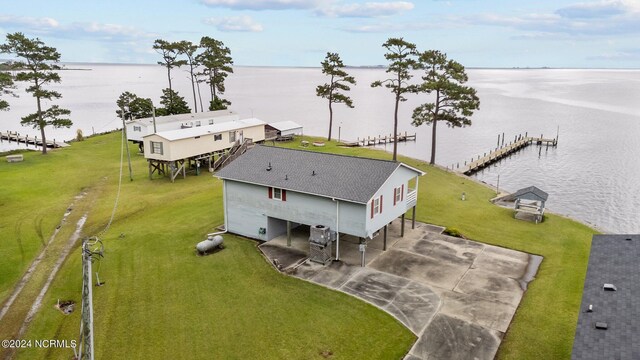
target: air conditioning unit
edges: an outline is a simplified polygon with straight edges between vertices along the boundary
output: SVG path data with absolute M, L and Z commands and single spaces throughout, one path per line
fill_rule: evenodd
M 316 244 L 323 245 L 327 245 L 331 240 L 331 232 L 329 227 L 322 225 L 315 225 L 310 227 L 310 236 L 309 241 Z

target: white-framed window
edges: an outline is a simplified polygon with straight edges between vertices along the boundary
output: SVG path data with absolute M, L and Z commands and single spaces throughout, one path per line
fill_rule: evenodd
M 236 136 L 235 131 L 230 131 L 229 134 L 229 140 L 230 144 L 231 142 L 235 142 L 236 140 Z
M 282 201 L 287 201 L 286 196 L 287 196 L 286 191 L 286 190 L 280 188 L 270 187 L 268 189 L 268 197 L 275 200 Z
M 282 189 L 278 188 L 273 188 L 273 199 L 280 200 L 282 200 Z
M 381 214 L 383 210 L 383 197 L 381 194 L 380 196 L 375 198 L 371 200 L 371 215 L 370 213 L 372 220 L 377 214 Z
M 217 141 L 222 140 L 222 134 L 214 134 L 214 141 Z
M 153 142 L 152 140 L 151 145 L 151 153 L 154 154 L 158 154 L 162 155 L 163 153 L 163 143 L 161 142 Z
M 137 132 L 140 132 L 141 130 L 141 126 L 133 126 L 133 130 Z
M 214 124 L 214 120 L 213 119 L 209 119 L 208 123 L 210 124 L 208 125 L 213 125 Z
M 195 124 L 196 128 L 197 127 L 201 126 L 201 121 L 196 121 Z
M 394 188 L 394 197 L 393 204 L 394 206 L 398 203 L 404 200 L 404 196 L 405 186 L 403 183 L 401 186 Z

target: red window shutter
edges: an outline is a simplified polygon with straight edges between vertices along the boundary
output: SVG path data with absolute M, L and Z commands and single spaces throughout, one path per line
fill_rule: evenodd
M 380 204 L 379 209 L 380 213 L 382 213 L 383 205 L 383 195 L 380 195 L 380 202 L 379 206 Z
M 272 199 L 273 197 L 273 189 L 272 187 L 268 187 L 268 195 L 269 199 Z
M 372 200 L 371 205 L 371 218 L 375 217 L 374 216 L 374 201 L 376 200 Z
M 286 201 L 286 190 L 282 189 L 281 192 L 282 201 Z
M 403 201 L 404 193 L 404 184 L 402 184 L 401 189 L 401 201 Z
M 396 203 L 397 193 L 397 188 L 394 188 L 393 204 L 395 207 Z

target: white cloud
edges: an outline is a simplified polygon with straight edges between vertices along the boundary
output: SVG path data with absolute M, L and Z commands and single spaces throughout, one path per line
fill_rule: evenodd
M 476 15 L 462 20 L 468 24 L 477 25 L 488 25 L 506 27 L 535 34 L 559 34 L 578 37 L 587 36 L 608 36 L 640 33 L 640 6 L 635 2 L 606 0 L 592 3 L 580 3 L 561 8 L 553 13 L 539 14 L 530 14 L 510 17 L 493 14 Z
M 276 10 L 299 9 L 309 9 L 314 8 L 319 5 L 319 0 L 201 0 L 202 3 L 208 6 L 227 8 L 237 10 Z
M 115 24 L 103 24 L 95 22 L 76 22 L 68 24 L 61 24 L 55 19 L 46 17 L 42 18 L 24 17 L 0 15 L 0 26 L 10 29 L 28 33 L 34 33 L 41 36 L 46 36 L 62 38 L 85 38 L 98 39 L 112 41 L 124 41 L 129 39 L 146 38 L 150 38 L 154 35 L 139 30 L 134 27 Z
M 255 21 L 249 16 L 238 16 L 234 17 L 214 18 L 208 18 L 204 20 L 205 24 L 214 25 L 218 30 L 228 32 L 259 32 L 263 31 L 263 26 Z
M 9 28 L 24 28 L 39 31 L 49 31 L 58 28 L 60 25 L 58 21 L 52 18 L 46 17 L 40 18 L 28 17 L 24 17 L 4 15 L 0 15 L 0 25 Z
M 581 18 L 585 19 L 596 18 L 606 18 L 618 15 L 621 15 L 633 9 L 636 5 L 627 1 L 613 0 L 606 1 L 583 3 L 574 4 L 557 10 L 556 14 L 566 18 Z
M 394 2 L 377 2 L 357 3 L 338 5 L 333 5 L 326 7 L 317 9 L 317 13 L 324 16 L 341 17 L 377 17 L 394 15 L 401 12 L 411 10 L 415 7 L 413 3 L 404 1 L 396 1 Z

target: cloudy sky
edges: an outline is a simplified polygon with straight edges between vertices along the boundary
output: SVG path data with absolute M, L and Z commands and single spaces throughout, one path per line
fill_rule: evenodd
M 0 35 L 19 31 L 30 37 L 38 37 L 61 52 L 64 62 L 154 63 L 160 58 L 151 48 L 155 39 L 197 41 L 205 35 L 221 40 L 230 48 L 236 65 L 297 66 L 318 66 L 327 51 L 339 52 L 346 64 L 357 66 L 385 64 L 381 45 L 388 37 L 402 37 L 417 44 L 420 50 L 439 49 L 468 67 L 529 67 L 640 68 L 640 0 L 607 0 L 587 1 L 547 0 L 525 1 L 503 0 L 410 0 L 404 1 L 314 0 L 159 0 L 5 0 L 0 10 Z

